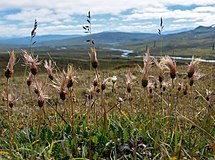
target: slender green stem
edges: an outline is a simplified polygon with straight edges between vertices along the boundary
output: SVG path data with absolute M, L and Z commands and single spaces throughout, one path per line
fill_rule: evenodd
M 145 87 L 145 94 L 146 98 L 145 96 L 147 103 L 147 110 L 149 114 L 150 119 L 152 120 L 152 113 L 151 109 L 149 105 L 149 101 L 148 96 L 147 87 Z
M 100 98 L 101 108 L 103 108 L 104 122 L 104 130 L 106 134 L 108 128 L 107 115 L 106 108 L 104 104 L 104 102 L 103 91 L 101 90 Z
M 6 92 L 7 96 L 6 94 L 7 98 L 7 109 L 8 115 L 7 116 L 8 122 L 8 126 L 10 134 L 10 159 L 12 159 L 13 154 L 12 149 L 13 151 L 13 135 L 11 127 L 11 109 L 9 105 L 9 78 L 7 78 Z
M 163 40 L 161 32 L 160 35 L 160 46 L 161 52 L 161 56 L 163 56 Z
M 75 131 L 74 122 L 74 109 L 73 100 L 72 91 L 70 87 L 69 98 L 70 96 L 70 101 L 71 115 L 72 116 L 71 120 L 72 134 L 74 139 L 75 147 L 75 153 L 77 157 L 77 140 Z M 70 117 L 70 114 L 67 115 Z
M 191 102 L 192 116 L 194 120 L 195 115 L 194 108 L 195 108 L 194 105 L 193 90 L 193 87 L 191 85 Z

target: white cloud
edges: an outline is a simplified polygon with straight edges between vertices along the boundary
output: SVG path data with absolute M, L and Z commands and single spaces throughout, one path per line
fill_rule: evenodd
M 215 0 L 176 0 L 172 1 L 168 0 L 155 0 L 151 1 L 147 0 L 146 1 L 140 0 L 110 0 L 106 1 L 96 0 L 39 0 L 32 1 L 28 0 L 0 0 L 0 12 L 7 12 L 7 10 L 16 9 L 20 9 L 15 13 L 10 12 L 10 13 L 1 17 L 0 18 L 0 35 L 25 35 L 29 33 L 33 27 L 34 19 L 37 19 L 38 23 L 38 30 L 39 34 L 50 34 L 55 33 L 64 34 L 83 33 L 82 26 L 86 21 L 86 14 L 90 9 L 93 19 L 92 18 L 93 26 L 93 32 L 112 30 L 133 31 L 137 31 L 152 32 L 157 30 L 158 24 L 154 25 L 151 21 L 157 20 L 159 24 L 160 17 L 163 17 L 166 29 L 177 29 L 186 25 L 191 25 L 190 22 L 194 25 L 210 25 L 215 22 Z M 175 5 L 180 6 L 184 6 L 197 5 L 193 10 L 178 9 L 174 10 L 170 8 Z M 107 19 L 107 17 L 97 18 L 96 16 L 103 14 L 111 14 Z M 169 20 L 168 25 L 166 20 Z M 12 23 L 17 23 L 13 25 Z M 7 31 L 6 33 L 2 31 Z
M 177 19 L 172 22 L 174 23 L 178 23 L 189 22 L 193 22 L 197 21 L 197 19 L 193 19 L 187 18 L 188 19 L 182 18 L 181 19 Z
M 32 21 L 32 19 L 37 19 L 40 23 L 47 22 L 59 21 L 64 19 L 68 19 L 72 18 L 68 15 L 64 13 L 53 11 L 55 10 L 47 9 L 25 9 L 18 13 L 6 15 L 4 18 L 7 20 L 16 20 L 25 22 L 29 22 L 28 23 Z
M 172 1 L 168 0 L 155 0 L 151 1 L 135 0 L 107 0 L 109 1 L 93 0 L 88 1 L 86 0 L 63 0 L 65 1 L 57 0 L 35 0 L 37 1 L 21 0 L 17 1 L 11 0 L 1 0 L 0 10 L 15 8 L 20 8 L 25 9 L 23 8 L 36 9 L 44 8 L 49 9 L 57 9 L 71 14 L 76 13 L 81 13 L 83 14 L 90 10 L 95 14 L 109 13 L 116 14 L 120 13 L 124 10 L 132 8 L 143 8 L 147 10 L 151 7 L 155 7 L 159 9 L 160 6 L 183 5 L 204 5 L 202 6 L 209 5 L 213 5 L 215 4 L 214 0 L 176 0 Z
M 195 8 L 193 11 L 196 12 L 208 12 L 215 13 L 215 4 L 214 6 L 200 7 Z
M 120 18 L 112 17 L 108 20 L 113 21 L 118 21 L 119 19 Z

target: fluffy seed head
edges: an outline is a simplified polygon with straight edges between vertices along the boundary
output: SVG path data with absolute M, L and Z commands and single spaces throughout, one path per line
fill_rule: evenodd
M 99 81 L 98 80 L 97 75 L 93 82 L 93 86 L 95 87 L 98 86 Z
M 144 67 L 142 71 L 142 86 L 145 88 L 148 84 L 148 78 L 151 67 L 152 62 L 151 61 L 149 51 L 148 49 L 146 54 L 145 52 L 145 57 L 143 61 L 144 63 Z
M 5 75 L 6 78 L 10 78 L 12 75 L 14 71 L 13 67 L 14 67 L 16 59 L 15 56 L 14 50 L 13 49 L 10 53 L 10 58 L 8 64 L 6 68 Z
M 32 83 L 33 79 L 33 76 L 30 72 L 28 78 L 27 76 L 27 81 L 26 82 L 29 87 Z
M 132 80 L 136 78 L 137 77 L 133 76 L 129 68 L 128 71 L 126 75 L 126 82 L 127 88 L 127 92 L 130 93 L 132 89 Z
M 94 92 L 94 88 L 93 87 L 89 89 L 88 92 L 88 98 L 89 100 L 93 99 Z
M 107 78 L 102 82 L 101 87 L 102 91 L 106 89 L 107 83 L 111 81 L 112 77 L 109 77 Z
M 187 95 L 188 88 L 186 84 L 183 83 L 182 86 L 182 90 L 184 95 Z
M 69 65 L 68 68 L 66 79 L 67 79 L 67 88 L 71 88 L 75 82 L 75 75 L 74 66 L 73 65 Z
M 5 91 L 3 91 L 2 96 L 3 103 L 4 102 L 8 103 L 10 108 L 14 108 L 13 107 L 15 103 L 15 102 L 19 99 L 14 96 L 15 95 L 9 94 L 7 95 Z
M 99 64 L 98 61 L 97 56 L 96 49 L 93 45 L 93 47 L 90 47 L 89 55 L 91 60 L 91 63 L 93 68 L 97 68 Z
M 47 70 L 49 79 L 52 80 L 54 79 L 53 75 L 53 71 L 54 67 L 52 66 L 52 62 L 49 58 L 49 61 L 45 60 L 44 62 L 44 66 L 46 69 Z
M 164 79 L 164 68 L 161 63 L 158 63 L 157 59 L 154 59 L 155 64 L 157 68 L 158 78 L 159 76 L 159 82 L 161 83 Z
M 170 71 L 170 76 L 173 80 L 176 76 L 176 62 L 169 57 L 170 56 L 164 56 L 166 57 L 162 57 L 161 60 L 161 64 L 167 67 Z
M 38 105 L 40 108 L 43 107 L 44 103 L 44 98 L 40 95 L 38 98 Z
M 67 91 L 68 91 L 67 84 L 67 73 L 63 70 L 62 74 L 56 75 L 56 83 L 55 81 L 51 81 L 53 82 L 52 86 L 57 89 L 59 93 L 60 99 L 65 100 Z
M 36 75 L 38 72 L 38 67 L 36 67 L 42 63 L 38 61 L 38 57 L 34 58 L 26 52 L 27 51 L 22 50 L 24 59 L 26 60 L 26 64 L 30 67 L 30 70 L 33 75 Z
M 199 63 L 200 62 L 198 58 L 196 58 L 192 57 L 192 60 L 188 66 L 187 73 L 188 73 L 188 77 L 191 78 L 193 76 L 196 69 Z

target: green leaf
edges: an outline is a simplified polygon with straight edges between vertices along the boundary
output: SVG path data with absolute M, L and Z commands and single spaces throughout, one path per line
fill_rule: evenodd
M 93 154 L 93 159 L 97 159 L 99 154 L 97 153 L 99 152 L 95 152 L 94 156 Z
M 92 141 L 95 145 L 96 144 L 98 143 L 98 139 L 97 136 L 93 136 Z

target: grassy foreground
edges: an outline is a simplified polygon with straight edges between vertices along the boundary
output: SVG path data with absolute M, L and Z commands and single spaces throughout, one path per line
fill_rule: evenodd
M 65 72 L 58 68 L 61 64 L 54 65 L 52 78 L 42 71 L 44 63 L 34 65 L 27 60 L 28 66 L 22 66 L 22 72 L 17 75 L 7 76 L 1 76 L 1 87 L 2 99 L 0 107 L 0 159 L 111 159 L 211 159 L 215 158 L 215 111 L 214 107 L 215 75 L 214 71 L 215 67 L 213 63 L 209 64 L 200 63 L 199 68 L 201 75 L 195 78 L 192 85 L 191 78 L 187 78 L 187 65 L 183 65 L 177 66 L 176 78 L 170 78 L 169 71 L 165 70 L 163 80 L 159 83 L 157 69 L 153 62 L 146 86 L 142 82 L 144 70 L 140 71 L 138 65 L 129 65 L 129 69 L 124 62 L 121 67 L 111 67 L 111 69 L 91 69 L 91 71 L 76 68 L 76 66 L 69 65 Z M 28 70 L 33 74 L 30 85 L 26 85 L 28 74 Z M 20 62 L 14 66 L 16 71 L 16 66 L 20 66 Z

